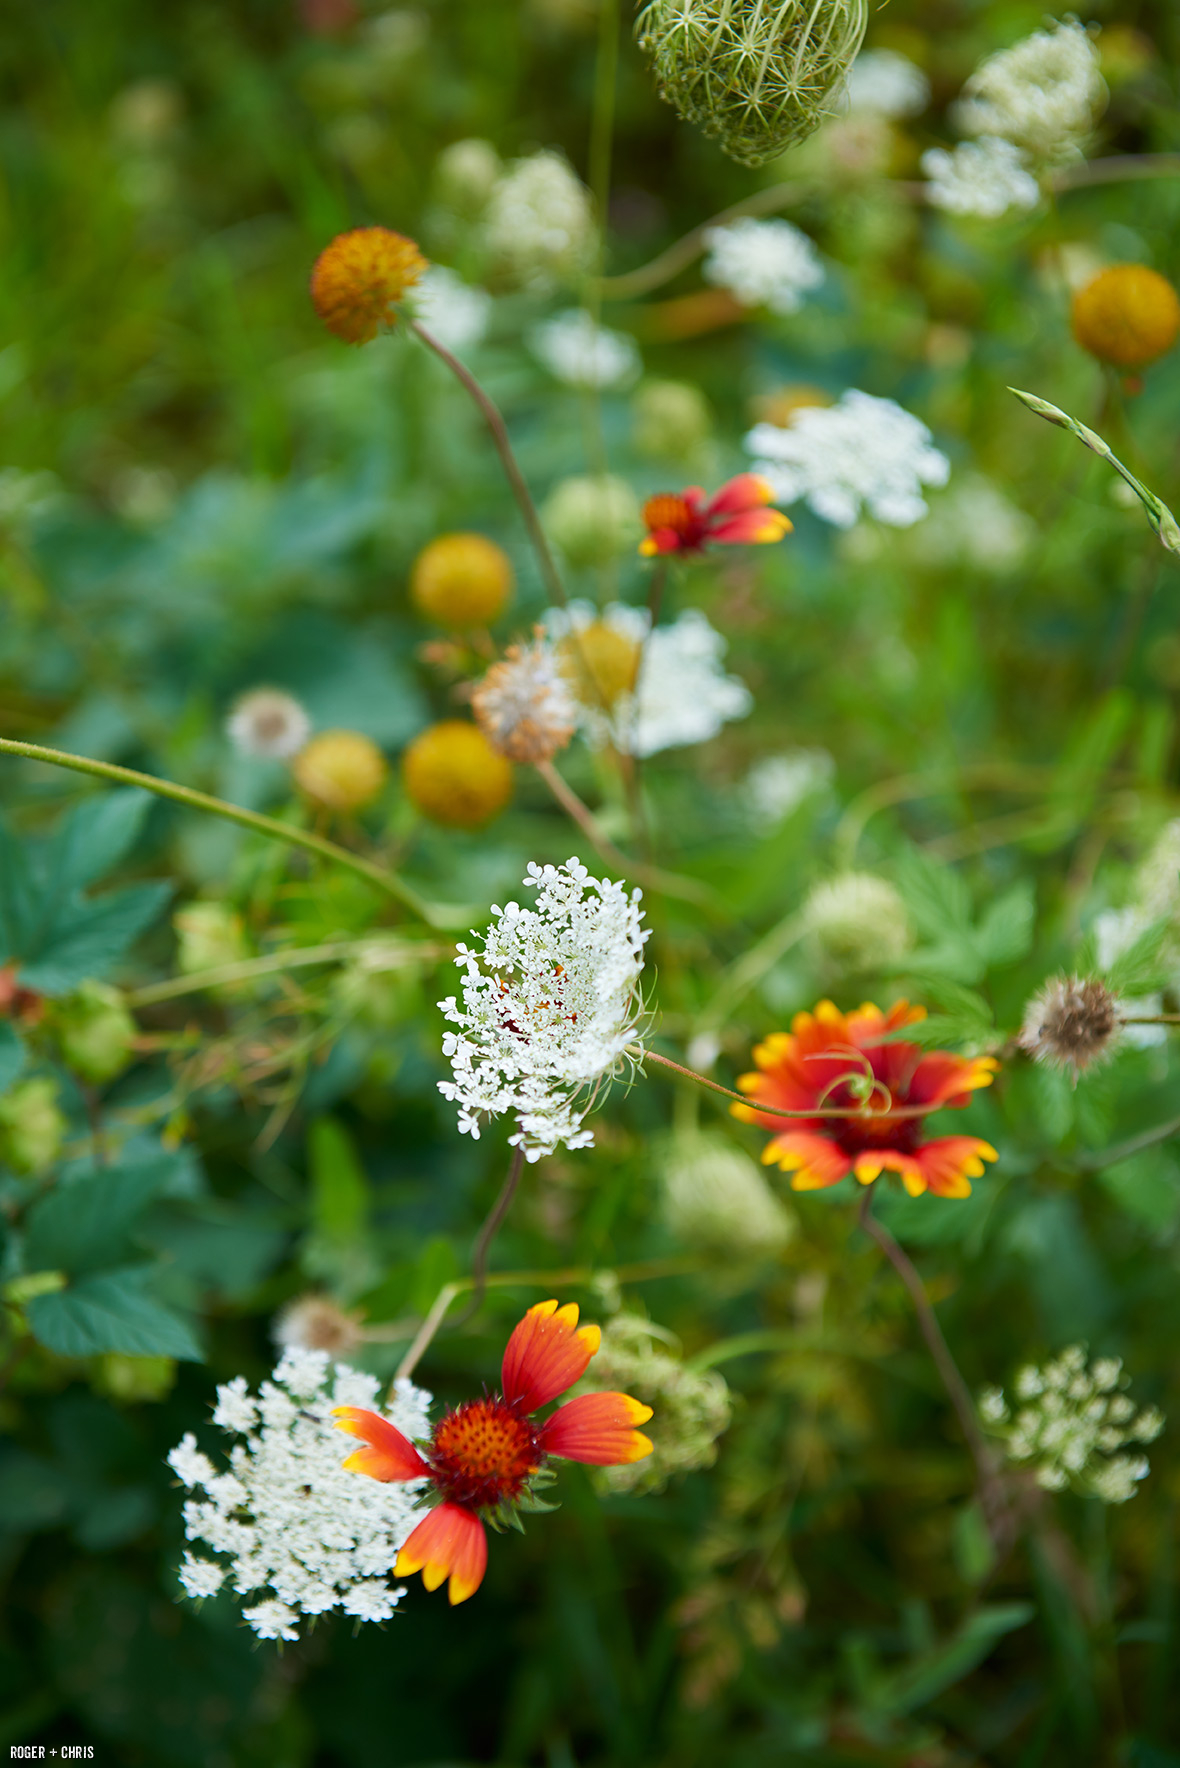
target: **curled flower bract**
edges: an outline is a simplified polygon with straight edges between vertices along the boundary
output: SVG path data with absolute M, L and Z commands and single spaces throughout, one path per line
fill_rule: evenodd
M 396 322 L 395 307 L 426 271 L 427 263 L 413 240 L 379 225 L 349 230 L 335 237 L 315 261 L 309 287 L 314 308 L 326 327 L 345 342 L 358 345 L 369 341 Z
M 187 1554 L 179 1578 L 194 1599 L 212 1595 L 227 1582 L 238 1595 L 256 1599 L 242 1613 L 260 1638 L 297 1639 L 299 1618 L 338 1609 L 359 1620 L 385 1620 L 405 1593 L 387 1582 L 401 1548 L 414 1526 L 417 1488 L 360 1485 L 341 1468 L 332 1407 L 375 1404 L 377 1379 L 330 1360 L 326 1351 L 289 1348 L 255 1397 L 241 1376 L 219 1388 L 213 1424 L 241 1440 L 231 1449 L 228 1466 L 219 1467 L 199 1449 L 191 1432 L 168 1457 L 170 1466 L 190 1494 L 183 1507 L 187 1539 L 204 1544 L 217 1558 Z M 426 1393 L 402 1380 L 382 1421 L 416 1436 L 426 1430 Z
M 484 1118 L 510 1114 L 517 1122 L 510 1140 L 533 1162 L 559 1147 L 589 1147 L 594 1137 L 583 1123 L 602 1086 L 620 1070 L 637 1032 L 645 929 L 641 927 L 640 891 L 627 892 L 622 884 L 594 879 L 576 858 L 561 867 L 529 865 L 525 885 L 537 891 L 536 908 L 523 908 L 515 902 L 496 908 L 480 952 L 460 944 L 455 962 L 464 971 L 460 996 L 439 1002 L 444 1015 L 458 1030 L 445 1033 L 442 1050 L 452 1063 L 453 1080 L 439 1082 L 439 1090 L 459 1107 L 459 1130 L 478 1138 Z
M 652 1417 L 651 1408 L 620 1392 L 586 1394 L 567 1402 L 542 1422 L 533 1415 L 580 1380 L 599 1347 L 602 1335 L 596 1326 L 578 1327 L 578 1306 L 549 1300 L 532 1306 L 511 1334 L 502 1360 L 501 1391 L 450 1409 L 419 1447 L 388 1420 L 369 1410 L 346 1405 L 336 1409 L 337 1426 L 366 1444 L 343 1463 L 344 1468 L 385 1484 L 424 1480 L 433 1506 L 408 1537 L 396 1561 L 399 1576 L 421 1571 L 426 1588 L 434 1590 L 446 1579 L 452 1605 L 470 1597 L 482 1581 L 488 1555 L 484 1522 L 503 1523 L 528 1506 L 550 1456 L 602 1466 L 633 1463 L 652 1453 L 652 1442 L 635 1427 Z
M 736 1084 L 753 1102 L 730 1107 L 734 1116 L 773 1132 L 761 1159 L 791 1173 L 795 1190 L 826 1188 L 853 1172 L 860 1183 L 869 1185 L 886 1169 L 899 1174 L 909 1195 L 968 1196 L 971 1178 L 981 1176 L 984 1161 L 998 1158 L 994 1147 L 978 1137 L 959 1135 L 924 1140 L 924 1117 L 933 1110 L 966 1107 L 974 1090 L 990 1085 L 999 1066 L 993 1057 L 965 1058 L 946 1051 L 926 1051 L 907 1041 L 885 1041 L 890 1034 L 925 1017 L 925 1009 L 898 1000 L 886 1014 L 869 1002 L 845 1016 L 829 1001 L 821 1001 L 813 1013 L 796 1014 L 791 1033 L 774 1033 L 752 1052 L 758 1071 L 741 1076 Z M 808 1108 L 844 1108 L 853 1114 L 843 1117 L 803 1116 L 793 1122 L 758 1111 L 759 1104 L 805 1113 Z

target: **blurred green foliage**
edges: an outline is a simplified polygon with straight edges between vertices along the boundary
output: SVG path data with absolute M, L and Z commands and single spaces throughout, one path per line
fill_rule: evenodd
M 493 1545 L 486 1586 L 458 1611 L 417 1586 L 387 1628 L 327 1620 L 296 1647 L 259 1646 L 226 1596 L 196 1608 L 179 1600 L 180 1503 L 163 1456 L 206 1418 L 216 1382 L 269 1371 L 274 1315 L 310 1289 L 363 1313 L 374 1334 L 357 1358 L 388 1377 L 416 1320 L 460 1272 L 503 1176 L 504 1136 L 461 1140 L 436 1088 L 451 953 L 360 879 L 173 804 L 0 758 L 0 959 L 20 986 L 0 1023 L 0 1576 L 0 1743 L 86 1743 L 129 1768 L 629 1767 L 1179 1765 L 1176 1426 L 1157 1443 L 1142 1493 L 1118 1510 L 1067 1494 L 1040 1501 L 1014 1554 L 997 1565 L 973 1494 L 973 1471 L 899 1284 L 853 1225 L 851 1182 L 791 1202 L 791 1229 L 760 1263 L 692 1253 L 669 1230 L 653 1147 L 700 1120 L 756 1155 L 760 1137 L 653 1073 L 597 1112 L 595 1148 L 532 1167 L 494 1255 L 502 1272 L 669 1266 L 624 1296 L 732 1385 L 736 1407 L 716 1464 L 653 1493 L 606 1493 L 565 1469 L 558 1512 Z M 1098 919 L 1134 901 L 1136 869 L 1179 806 L 1177 572 L 1106 466 L 1026 412 L 1005 389 L 1028 386 L 1100 430 L 1137 475 L 1175 504 L 1180 355 L 1163 359 L 1132 396 L 1071 342 L 1063 268 L 1073 251 L 1180 271 L 1180 180 L 1068 190 L 1032 216 L 962 224 L 910 200 L 903 186 L 977 59 L 1043 22 L 1025 0 L 892 0 L 869 36 L 922 62 L 935 94 L 928 116 L 893 130 L 891 180 L 823 168 L 789 212 L 825 255 L 825 287 L 794 317 L 754 316 L 677 342 L 664 309 L 702 286 L 694 263 L 649 297 L 607 302 L 605 320 L 641 343 L 645 382 L 590 409 L 523 346 L 537 320 L 577 298 L 498 286 L 489 335 L 471 360 L 503 409 L 535 495 L 608 462 L 640 495 L 738 471 L 755 401 L 794 384 L 891 396 L 928 421 L 953 470 L 924 525 L 836 532 L 802 509 L 783 546 L 716 556 L 673 577 L 668 601 L 707 610 L 756 709 L 704 748 L 663 752 L 643 768 L 644 804 L 660 862 L 710 887 L 712 910 L 648 892 L 656 1038 L 675 1057 L 706 1030 L 727 1081 L 747 1067 L 749 1045 L 822 997 L 924 1000 L 938 1045 L 1007 1045 L 1005 1072 L 962 1120 L 1001 1153 L 965 1203 L 879 1191 L 878 1214 L 915 1257 L 973 1389 L 1076 1339 L 1125 1360 L 1139 1396 L 1180 1420 L 1180 1154 L 1144 1134 L 1180 1115 L 1177 1062 L 1165 1041 L 1129 1046 L 1078 1086 L 1011 1053 L 1026 1000 L 1048 974 L 1099 964 Z M 587 178 L 598 38 L 595 0 L 429 0 L 389 11 L 293 0 L 45 0 L 1 26 L 0 731 L 154 773 L 311 826 L 281 764 L 236 755 L 223 731 L 233 697 L 262 681 L 298 695 L 318 729 L 347 724 L 395 755 L 431 719 L 455 714 L 455 676 L 405 591 L 414 553 L 441 530 L 479 529 L 507 548 L 519 585 L 496 642 L 524 634 L 544 608 L 541 584 L 485 434 L 461 390 L 403 334 L 350 353 L 318 329 L 305 289 L 313 257 L 341 227 L 381 221 L 464 271 L 475 248 L 437 188 L 437 155 L 456 139 L 487 138 L 505 159 L 553 145 Z M 661 105 L 623 23 L 606 265 L 617 276 L 794 167 L 741 170 Z M 358 825 L 331 831 L 476 917 L 517 890 L 527 861 L 597 856 L 524 768 L 510 812 L 480 833 L 445 832 L 416 819 L 395 780 Z M 1083 13 L 1138 51 L 1112 85 L 1099 152 L 1179 151 L 1180 18 L 1166 0 L 1098 0 Z M 814 884 L 870 870 L 901 892 L 907 949 L 859 971 L 806 931 L 799 914 Z M 502 1339 L 538 1287 L 496 1288 L 471 1324 L 434 1342 L 421 1377 L 448 1402 L 494 1382 Z M 1172 909 L 1108 968 L 1112 987 L 1180 1009 Z M 692 467 L 652 454 L 649 382 L 687 381 L 707 402 Z M 835 776 L 773 816 L 749 788 L 755 762 L 800 747 L 830 754 Z M 136 1027 L 103 1073 L 68 1038 L 113 985 Z M 631 841 L 620 782 L 580 746 L 561 762 L 621 846 Z M 1006 549 L 950 499 L 978 474 L 1001 489 L 1018 541 Z M 642 600 L 646 567 L 631 556 L 575 577 L 578 592 Z M 607 1278 L 565 1287 L 594 1318 L 619 1297 Z

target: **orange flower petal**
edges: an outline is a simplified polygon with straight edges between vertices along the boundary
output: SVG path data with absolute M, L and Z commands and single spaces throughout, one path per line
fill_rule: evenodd
M 429 1475 L 430 1469 L 413 1444 L 397 1428 L 372 1411 L 353 1407 L 340 1407 L 333 1410 L 337 1428 L 363 1440 L 369 1446 L 353 1453 L 343 1464 L 346 1468 L 386 1482 L 419 1478 Z
M 614 1465 L 634 1462 L 650 1454 L 653 1446 L 649 1438 L 633 1427 L 651 1418 L 653 1410 L 630 1396 L 615 1391 L 578 1396 L 559 1408 L 543 1426 L 539 1437 L 545 1453 L 596 1465 Z
M 711 517 L 747 512 L 774 503 L 774 492 L 769 482 L 760 474 L 748 472 L 733 477 L 722 486 L 707 505 L 706 513 Z
M 949 1136 L 932 1140 L 916 1150 L 914 1157 L 931 1192 L 942 1197 L 967 1197 L 972 1190 L 968 1179 L 982 1176 L 985 1161 L 998 1160 L 997 1150 L 984 1140 L 967 1136 Z
M 842 1180 L 852 1168 L 852 1161 L 837 1145 L 824 1136 L 804 1130 L 792 1130 L 775 1136 L 763 1151 L 762 1160 L 766 1165 L 776 1164 L 784 1171 L 793 1173 L 792 1189 L 803 1190 L 826 1188 Z
M 433 1592 L 449 1577 L 448 1596 L 452 1606 L 469 1598 L 482 1583 L 487 1561 L 487 1540 L 483 1525 L 476 1515 L 462 1506 L 447 1502 L 431 1510 L 415 1528 L 399 1552 L 394 1575 L 405 1576 L 421 1570 L 425 1587 Z
M 555 1299 L 532 1306 L 511 1334 L 502 1362 L 502 1394 L 508 1403 L 530 1413 L 558 1396 L 580 1379 L 601 1342 L 601 1330 L 596 1326 L 577 1327 L 579 1307 L 572 1303 L 559 1308 Z

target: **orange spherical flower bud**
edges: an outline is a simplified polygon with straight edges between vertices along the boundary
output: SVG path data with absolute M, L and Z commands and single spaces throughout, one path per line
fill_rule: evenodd
M 414 241 L 380 225 L 349 230 L 336 236 L 315 261 L 310 282 L 311 298 L 317 313 L 329 330 L 347 343 L 360 344 L 372 340 L 382 328 L 391 328 L 396 322 L 395 308 L 428 266 Z
M 478 533 L 460 532 L 440 536 L 421 550 L 412 567 L 410 585 L 412 599 L 420 613 L 439 624 L 454 628 L 468 628 L 487 625 L 502 612 L 512 594 L 514 575 L 510 561 L 502 548 Z
M 314 737 L 294 759 L 291 769 L 296 782 L 306 796 L 325 808 L 345 812 L 357 811 L 372 803 L 382 790 L 388 775 L 388 765 L 379 748 L 370 738 L 354 731 L 330 730 Z
M 408 798 L 431 820 L 450 827 L 476 828 L 504 810 L 512 794 L 513 774 L 512 764 L 494 748 L 478 726 L 459 720 L 446 720 L 427 728 L 407 747 L 402 764 L 403 781 Z
M 1123 263 L 1103 270 L 1074 295 L 1071 314 L 1074 337 L 1093 356 L 1121 368 L 1132 369 L 1146 365 L 1170 350 L 1180 335 L 1180 297 L 1169 281 L 1147 266 Z

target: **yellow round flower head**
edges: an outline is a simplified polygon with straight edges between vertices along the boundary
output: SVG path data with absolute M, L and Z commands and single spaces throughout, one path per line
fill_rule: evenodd
M 372 340 L 382 328 L 391 328 L 396 322 L 395 308 L 428 266 L 413 240 L 381 226 L 368 226 L 341 233 L 321 252 L 311 272 L 310 293 L 315 310 L 327 328 L 346 343 L 361 344 Z
M 319 805 L 335 811 L 352 812 L 371 804 L 381 791 L 389 774 L 386 760 L 375 743 L 363 734 L 346 730 L 330 730 L 314 737 L 293 760 L 292 771 L 296 783 L 305 795 Z
M 439 536 L 419 553 L 412 568 L 410 583 L 412 600 L 420 613 L 439 624 L 454 628 L 468 628 L 487 625 L 503 611 L 512 593 L 514 578 L 511 563 L 501 548 L 478 533 L 460 532 Z
M 479 727 L 461 720 L 446 720 L 427 728 L 407 747 L 402 764 L 403 781 L 408 798 L 431 820 L 451 827 L 476 828 L 504 810 L 512 794 L 513 774 L 512 764 L 494 749 Z
M 1139 264 L 1121 264 L 1103 270 L 1075 294 L 1072 305 L 1072 328 L 1077 342 L 1093 356 L 1122 368 L 1133 369 L 1150 363 L 1171 349 L 1180 334 L 1180 298 L 1171 283 L 1157 272 Z

